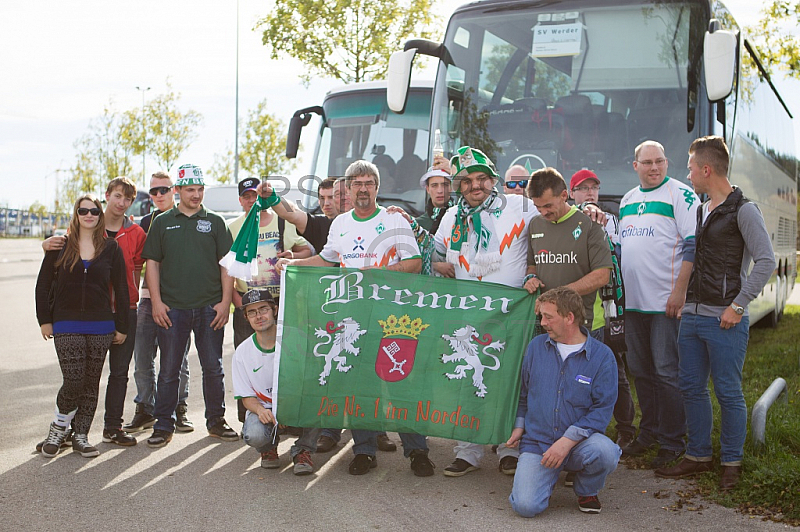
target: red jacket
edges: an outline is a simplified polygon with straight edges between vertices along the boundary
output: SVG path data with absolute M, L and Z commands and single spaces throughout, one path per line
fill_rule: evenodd
M 146 238 L 145 232 L 139 225 L 132 222 L 126 217 L 123 218 L 123 226 L 117 234 L 115 239 L 122 251 L 125 260 L 126 272 L 126 277 L 129 294 L 130 309 L 136 309 L 139 297 L 138 282 L 144 262 L 142 256 L 142 252 Z

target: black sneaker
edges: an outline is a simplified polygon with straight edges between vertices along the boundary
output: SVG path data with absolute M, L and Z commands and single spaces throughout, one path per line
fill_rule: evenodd
M 137 444 L 137 440 L 119 428 L 106 428 L 103 430 L 102 441 L 105 443 L 114 443 L 121 446 L 133 446 Z
M 219 418 L 219 420 L 207 429 L 209 436 L 219 438 L 224 441 L 239 441 L 239 434 L 230 427 L 223 418 Z
M 47 438 L 41 443 L 41 447 L 37 446 L 44 457 L 52 458 L 56 456 L 63 445 L 71 429 L 69 427 L 63 428 L 53 422 L 50 426 Z
M 86 434 L 76 434 L 73 435 L 73 452 L 79 452 L 84 457 L 95 457 L 100 455 L 99 450 L 88 442 L 88 438 Z
M 600 513 L 602 507 L 598 497 L 595 495 L 593 496 L 578 497 L 578 504 L 581 511 L 585 513 L 598 514 Z
M 432 476 L 434 473 L 435 464 L 428 458 L 428 450 L 416 449 L 411 451 L 409 457 L 411 461 L 411 465 L 410 466 L 413 471 L 415 476 L 422 477 Z
M 363 475 L 369 472 L 369 470 L 377 466 L 377 461 L 375 456 L 363 454 L 357 454 L 349 465 L 349 474 L 354 475 Z
M 59 452 L 67 447 L 72 446 L 72 429 L 71 427 L 67 429 L 66 435 L 59 448 L 57 452 Z M 47 441 L 46 439 L 36 444 L 36 452 L 40 454 L 44 445 Z
M 573 487 L 574 485 L 574 481 L 577 473 L 572 471 L 568 471 L 566 474 L 564 482 L 564 486 L 567 487 Z
M 676 460 L 682 456 L 683 451 L 673 451 L 665 449 L 659 449 L 657 454 L 650 463 L 650 468 L 655 469 L 659 469 L 664 467 L 668 464 Z
M 654 445 L 656 444 L 646 445 L 643 444 L 637 439 L 622 448 L 622 456 L 627 457 L 638 457 L 643 455 L 656 446 Z
M 173 436 L 171 432 L 155 429 L 153 433 L 150 438 L 147 439 L 147 443 L 148 447 L 154 448 L 158 448 L 166 446 L 171 440 Z
M 501 459 L 499 463 L 499 471 L 506 475 L 514 475 L 516 471 L 518 460 L 518 458 L 513 456 L 506 456 Z
M 450 465 L 444 469 L 443 474 L 450 477 L 459 477 L 464 475 L 470 472 L 478 469 L 479 468 L 462 459 L 458 458 Z
M 187 418 L 187 406 L 179 404 L 176 408 L 175 412 L 176 420 L 175 425 L 176 431 L 181 432 L 192 432 L 194 429 L 193 423 Z
M 156 421 L 154 417 L 146 412 L 143 404 L 137 403 L 134 417 L 132 419 L 128 424 L 123 426 L 122 430 L 128 433 L 140 432 L 153 427 Z

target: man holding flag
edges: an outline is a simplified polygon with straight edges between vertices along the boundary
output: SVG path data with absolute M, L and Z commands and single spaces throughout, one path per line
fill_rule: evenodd
M 345 268 L 371 269 L 378 268 L 401 272 L 420 273 L 422 260 L 416 240 L 407 221 L 399 214 L 390 214 L 376 203 L 380 183 L 379 172 L 375 165 L 362 159 L 351 164 L 345 172 L 347 186 L 354 210 L 337 217 L 332 223 L 327 243 L 319 255 L 304 259 L 280 259 L 276 265 L 280 269 L 287 265 L 298 266 L 333 266 L 338 264 Z M 353 434 L 355 456 L 349 466 L 349 474 L 363 475 L 376 466 L 377 432 L 354 429 Z M 400 433 L 405 456 L 411 458 L 411 468 L 417 476 L 432 476 L 434 466 L 429 459 L 425 435 Z
M 492 161 L 480 150 L 465 146 L 458 150 L 450 162 L 454 176 L 453 187 L 458 197 L 457 204 L 446 212 L 435 236 L 436 251 L 434 260 L 443 259 L 454 266 L 456 279 L 493 282 L 516 288 L 522 288 L 527 265 L 527 226 L 538 211 L 530 200 L 520 195 L 502 195 L 496 187 L 500 178 Z M 483 445 L 461 441 L 455 446 L 456 460 L 443 471 L 446 476 L 459 477 L 477 469 L 484 452 Z M 499 445 L 500 472 L 510 475 L 514 474 L 519 454 L 516 449 Z

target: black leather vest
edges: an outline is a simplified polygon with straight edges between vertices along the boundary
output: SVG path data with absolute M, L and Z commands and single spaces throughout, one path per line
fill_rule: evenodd
M 713 306 L 729 306 L 741 290 L 741 272 L 744 249 L 744 240 L 739 229 L 737 218 L 740 207 L 749 201 L 738 188 L 734 188 L 725 201 L 714 209 L 702 224 L 702 204 L 697 211 L 696 248 L 694 265 L 687 292 L 686 302 L 703 304 Z

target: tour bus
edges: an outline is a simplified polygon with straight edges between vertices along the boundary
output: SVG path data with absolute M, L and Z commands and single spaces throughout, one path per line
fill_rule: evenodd
M 601 199 L 605 209 L 616 212 L 622 195 L 639 183 L 632 166 L 634 147 L 648 138 L 663 143 L 669 162 L 669 175 L 687 183 L 687 149 L 695 138 L 710 134 L 723 135 L 731 150 L 730 180 L 760 206 L 775 250 L 777 269 L 761 296 L 750 305 L 751 324 L 766 316 L 775 324 L 782 312 L 796 276 L 797 163 L 791 114 L 730 12 L 719 1 L 697 0 L 564 0 L 532 1 L 488 0 L 461 6 L 451 17 L 442 43 L 414 38 L 390 59 L 387 96 L 390 109 L 403 112 L 414 54 L 430 55 L 439 59 L 429 130 L 440 129 L 446 156 L 464 144 L 487 151 L 501 173 L 514 163 L 532 171 L 547 166 L 556 167 L 567 179 L 580 168 L 591 168 L 601 178 Z
M 408 91 L 408 100 L 405 114 L 396 114 L 389 111 L 386 99 L 386 82 L 369 82 L 342 86 L 326 93 L 322 106 L 308 107 L 295 112 L 290 122 L 286 152 L 287 158 L 296 158 L 302 128 L 307 125 L 314 114 L 321 116 L 308 178 L 301 179 L 298 184 L 300 189 L 305 192 L 304 207 L 313 211 L 317 207 L 316 190 L 319 180 L 331 176 L 342 176 L 350 163 L 360 159 L 371 161 L 378 167 L 381 180 L 378 201 L 384 205 L 398 205 L 414 215 L 420 214 L 424 209 L 425 192 L 419 186 L 419 179 L 428 169 L 428 125 L 430 120 L 432 81 L 422 82 L 415 81 Z

